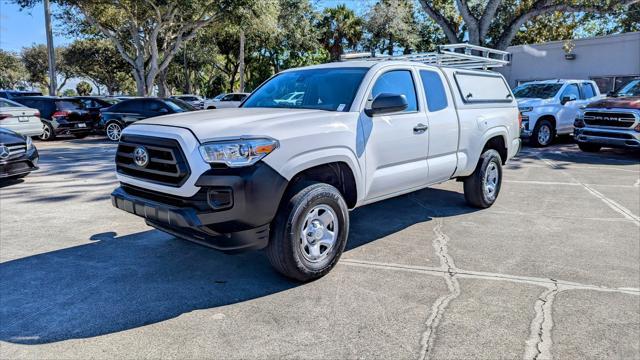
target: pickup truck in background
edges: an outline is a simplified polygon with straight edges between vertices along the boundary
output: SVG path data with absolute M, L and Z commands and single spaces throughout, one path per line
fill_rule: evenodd
M 508 63 L 504 52 L 462 44 L 442 47 L 437 54 L 404 56 L 398 59 L 373 57 L 286 70 L 275 75 L 253 92 L 240 108 L 169 115 L 140 121 L 124 129 L 117 152 L 116 169 L 121 186 L 111 194 L 114 207 L 145 218 L 149 225 L 178 237 L 227 252 L 264 248 L 271 263 L 282 274 L 300 281 L 313 280 L 329 272 L 339 259 L 347 242 L 350 209 L 414 191 L 452 179 L 464 182 L 464 196 L 471 207 L 488 208 L 496 201 L 502 184 L 502 166 L 520 150 L 519 109 L 510 88 L 500 73 L 474 69 Z M 298 102 L 278 101 L 295 91 L 304 94 Z M 446 65 L 449 60 L 454 67 L 428 65 L 434 63 Z
M 518 101 L 519 109 L 522 115 L 522 130 L 521 134 L 523 138 L 529 139 L 531 145 L 539 147 L 549 146 L 557 135 L 567 135 L 572 134 L 574 121 L 581 107 L 602 97 L 594 80 L 548 80 L 524 83 L 513 90 L 514 94 Z
M 625 85 L 609 98 L 599 100 L 589 104 L 579 112 L 574 124 L 574 136 L 581 150 L 587 152 L 597 152 L 603 147 L 609 147 L 635 150 L 640 149 L 640 79 L 636 79 Z

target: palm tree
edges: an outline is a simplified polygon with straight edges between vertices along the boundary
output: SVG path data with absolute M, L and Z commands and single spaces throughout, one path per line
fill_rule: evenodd
M 354 11 L 348 8 L 343 4 L 333 8 L 326 8 L 319 23 L 319 28 L 322 29 L 320 41 L 329 53 L 332 61 L 337 61 L 344 52 L 344 47 L 352 48 L 356 46 L 362 38 L 363 34 L 363 28 L 364 20 L 356 15 Z

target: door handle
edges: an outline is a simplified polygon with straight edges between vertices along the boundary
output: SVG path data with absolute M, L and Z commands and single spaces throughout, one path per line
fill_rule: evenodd
M 414 134 L 421 134 L 425 132 L 428 128 L 428 126 L 421 123 L 418 123 L 413 129 Z

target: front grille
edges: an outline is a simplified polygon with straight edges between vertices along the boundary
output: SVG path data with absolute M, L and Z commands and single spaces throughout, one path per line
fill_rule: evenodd
M 136 178 L 155 183 L 171 186 L 178 187 L 182 185 L 190 175 L 190 170 L 185 157 L 178 142 L 172 139 L 132 135 L 123 135 L 119 143 L 116 155 L 116 168 L 119 173 Z M 133 155 L 135 149 L 140 146 L 144 147 L 148 151 L 149 160 L 148 164 L 143 167 L 138 165 L 134 162 Z
M 9 150 L 9 155 L 8 159 L 12 159 L 17 158 L 23 156 L 26 152 L 26 145 L 23 145 L 20 144 L 16 145 L 8 145 L 7 147 Z
M 635 124 L 636 119 L 633 113 L 612 112 L 598 111 L 587 111 L 584 115 L 584 120 L 586 124 L 594 126 L 601 126 L 621 128 L 626 128 L 631 127 Z

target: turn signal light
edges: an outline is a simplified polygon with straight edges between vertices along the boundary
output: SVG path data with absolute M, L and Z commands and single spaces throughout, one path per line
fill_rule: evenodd
M 65 117 L 69 115 L 71 113 L 68 111 L 58 111 L 53 113 L 52 117 Z
M 518 118 L 519 128 L 522 128 L 522 113 L 520 112 L 518 112 Z

